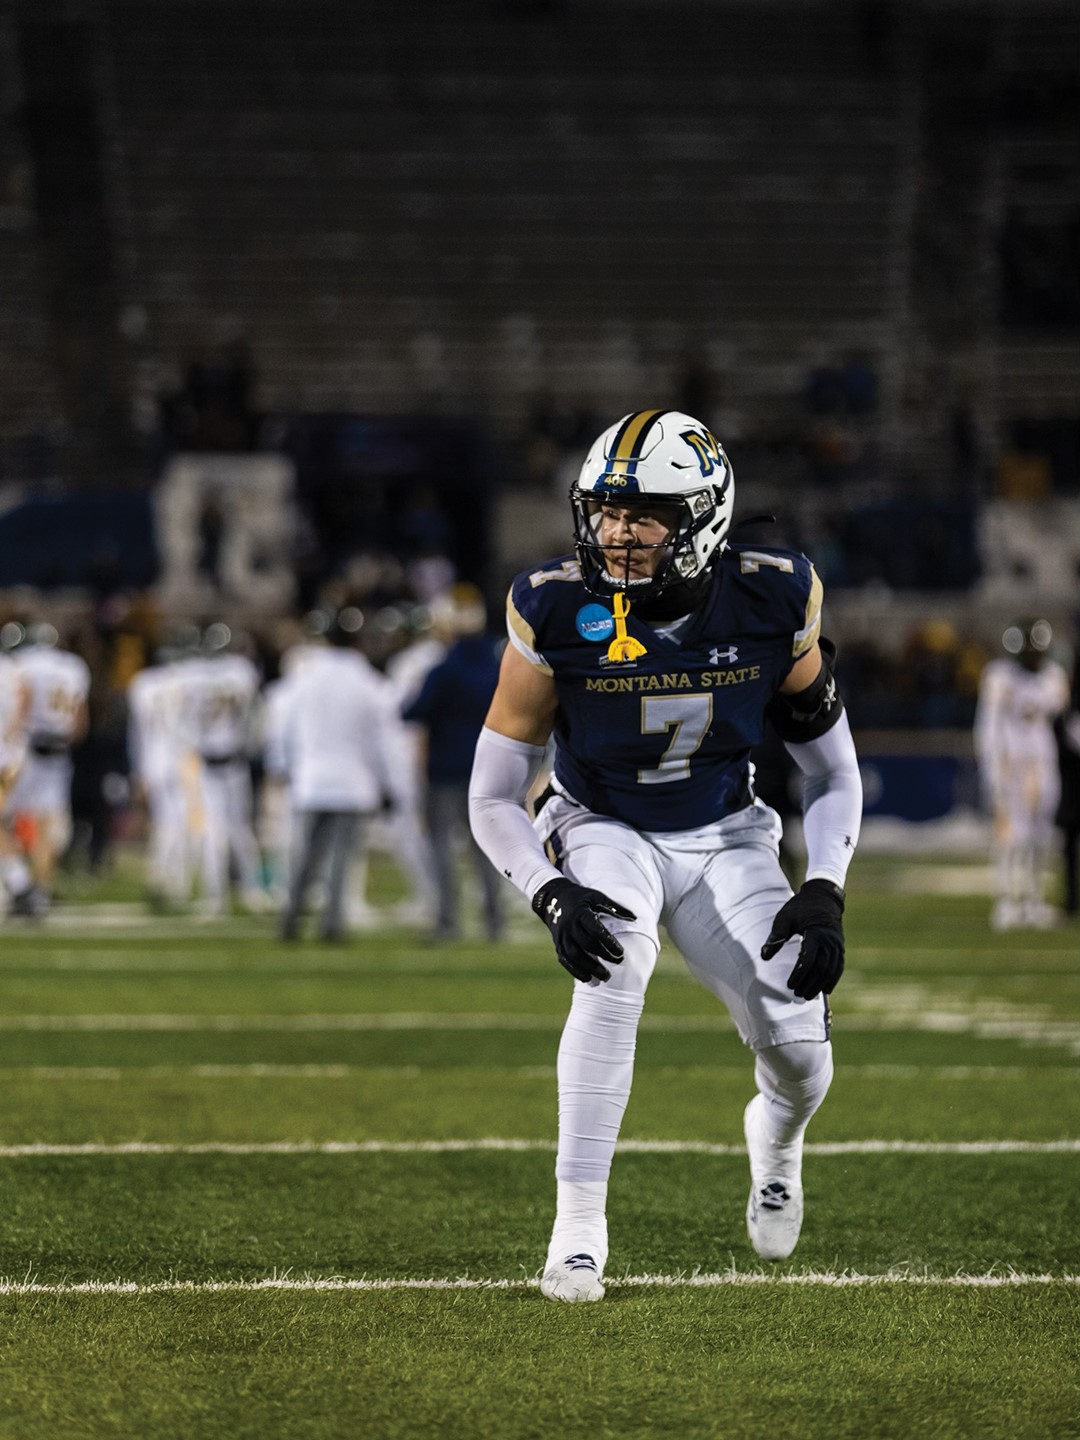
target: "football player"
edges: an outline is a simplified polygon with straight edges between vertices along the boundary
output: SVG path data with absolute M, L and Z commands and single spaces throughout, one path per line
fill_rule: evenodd
M 146 804 L 148 827 L 148 890 L 152 904 L 181 905 L 189 899 L 191 888 L 191 846 L 189 842 L 188 798 L 185 792 L 185 736 L 182 724 L 184 711 L 183 664 L 173 649 L 163 649 L 156 658 L 156 663 L 138 672 L 128 685 L 128 758 L 138 797 Z
M 260 678 L 252 659 L 241 651 L 245 640 L 233 637 L 229 627 L 219 620 L 207 626 L 202 639 L 203 659 L 192 661 L 184 672 L 184 693 L 189 712 L 188 725 L 200 763 L 200 794 L 203 830 L 202 863 L 203 911 L 218 915 L 226 910 L 231 870 L 235 867 L 242 903 L 251 912 L 265 911 L 271 902 L 261 887 L 261 856 L 254 832 L 251 759 L 257 745 L 260 701 Z
M 58 631 L 45 621 L 31 626 L 26 631 L 26 642 L 13 656 L 29 694 L 27 755 L 8 797 L 6 808 L 13 818 L 16 833 L 23 836 L 34 880 L 35 898 L 34 913 L 42 914 L 49 906 L 55 868 L 72 839 L 71 789 L 73 768 L 71 750 L 87 732 L 90 671 L 84 659 L 60 645 Z
M 0 815 L 4 812 L 11 791 L 25 762 L 27 751 L 27 724 L 30 702 L 29 690 L 14 659 L 7 653 L 9 641 L 14 645 L 22 640 L 25 631 L 17 622 L 9 621 L 0 630 L 0 691 Z M 6 903 L 0 905 L 3 910 L 8 902 L 16 913 L 34 913 L 33 878 L 21 852 L 20 845 L 6 824 L 0 823 L 0 894 Z
M 756 1091 L 743 1115 L 752 1178 L 746 1222 L 753 1249 L 766 1260 L 787 1258 L 798 1240 L 803 1210 L 801 1167 L 804 1132 L 832 1080 L 829 995 L 843 972 L 844 884 L 861 822 L 861 787 L 854 745 L 832 673 L 833 647 L 820 637 L 822 587 L 809 560 L 795 551 L 727 543 L 734 495 L 731 462 L 704 424 L 679 411 L 647 410 L 629 415 L 598 437 L 570 494 L 577 547 L 513 581 L 508 602 L 509 639 L 498 688 L 476 751 L 470 798 L 473 833 L 498 868 L 526 894 L 553 937 L 557 958 L 576 981 L 558 1056 L 559 1116 L 556 1216 L 540 1286 L 553 1301 L 600 1300 L 608 1248 L 605 1191 L 631 1083 L 637 1027 L 664 926 L 698 981 L 724 1003 L 755 1060 Z M 804 774 L 806 880 L 794 896 L 778 859 L 780 819 L 754 795 L 749 754 L 769 718 Z M 523 803 L 552 732 L 556 742 L 552 795 L 531 824 Z
M 1023 927 L 1048 928 L 1057 917 L 1044 898 L 1045 871 L 1053 836 L 1054 815 L 1060 796 L 1060 776 L 1053 724 L 1069 706 L 1070 688 L 1067 672 L 1048 655 L 1053 629 L 1045 619 L 1025 619 L 1007 627 L 1001 640 L 1007 655 L 989 662 L 981 674 L 975 722 L 975 744 L 983 787 L 993 815 L 993 845 L 997 898 L 991 914 L 992 927 L 1001 930 Z

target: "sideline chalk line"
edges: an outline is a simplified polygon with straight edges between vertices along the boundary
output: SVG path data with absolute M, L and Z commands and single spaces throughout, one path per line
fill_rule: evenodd
M 0 1280 L 0 1296 L 152 1295 L 157 1294 L 222 1294 L 276 1291 L 294 1292 L 435 1291 L 513 1291 L 539 1288 L 539 1277 L 517 1279 L 460 1277 L 454 1278 L 328 1278 L 275 1276 L 255 1280 L 167 1281 L 149 1282 L 123 1281 L 48 1282 Z M 764 1285 L 813 1286 L 852 1288 L 890 1285 L 963 1288 L 1050 1287 L 1080 1285 L 1080 1274 L 1035 1274 L 1012 1271 L 943 1275 L 896 1270 L 875 1274 L 852 1272 L 806 1272 L 782 1274 L 731 1271 L 720 1273 L 643 1274 L 605 1277 L 605 1284 L 614 1289 L 746 1287 Z
M 330 1156 L 380 1154 L 425 1154 L 495 1152 L 555 1152 L 554 1140 L 490 1138 L 404 1141 L 368 1140 L 357 1141 L 175 1142 L 134 1141 L 113 1143 L 31 1143 L 0 1146 L 0 1159 L 66 1157 L 221 1156 Z M 807 1143 L 805 1153 L 822 1157 L 886 1154 L 936 1155 L 1053 1154 L 1080 1154 L 1080 1138 L 1053 1140 L 916 1141 L 871 1139 L 854 1141 Z M 724 1157 L 746 1155 L 745 1145 L 679 1140 L 629 1139 L 618 1143 L 619 1154 L 693 1154 Z

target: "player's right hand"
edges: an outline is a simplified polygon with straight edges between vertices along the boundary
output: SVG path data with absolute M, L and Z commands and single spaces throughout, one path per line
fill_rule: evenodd
M 623 957 L 623 947 L 598 917 L 603 914 L 626 920 L 634 920 L 635 915 L 597 890 L 579 885 L 567 878 L 556 878 L 542 885 L 532 898 L 532 908 L 546 924 L 553 938 L 558 961 L 576 979 L 583 982 L 608 980 L 611 974 L 603 962 L 620 963 Z

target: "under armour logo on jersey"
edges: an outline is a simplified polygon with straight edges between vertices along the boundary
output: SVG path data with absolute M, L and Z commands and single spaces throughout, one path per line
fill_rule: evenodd
M 710 652 L 710 663 L 716 665 L 722 662 L 730 664 L 734 663 L 738 657 L 737 646 L 730 646 L 723 650 L 714 647 Z
M 830 676 L 827 682 L 824 697 L 824 707 L 829 710 L 835 702 L 837 697 L 837 692 L 834 678 Z

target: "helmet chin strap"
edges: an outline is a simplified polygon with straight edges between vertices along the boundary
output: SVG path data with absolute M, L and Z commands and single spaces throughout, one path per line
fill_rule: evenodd
M 708 589 L 712 576 L 712 567 L 708 566 L 692 578 L 678 581 L 654 595 L 646 596 L 636 603 L 635 608 L 641 619 L 649 621 L 661 621 L 675 620 L 687 615 L 701 603 Z

